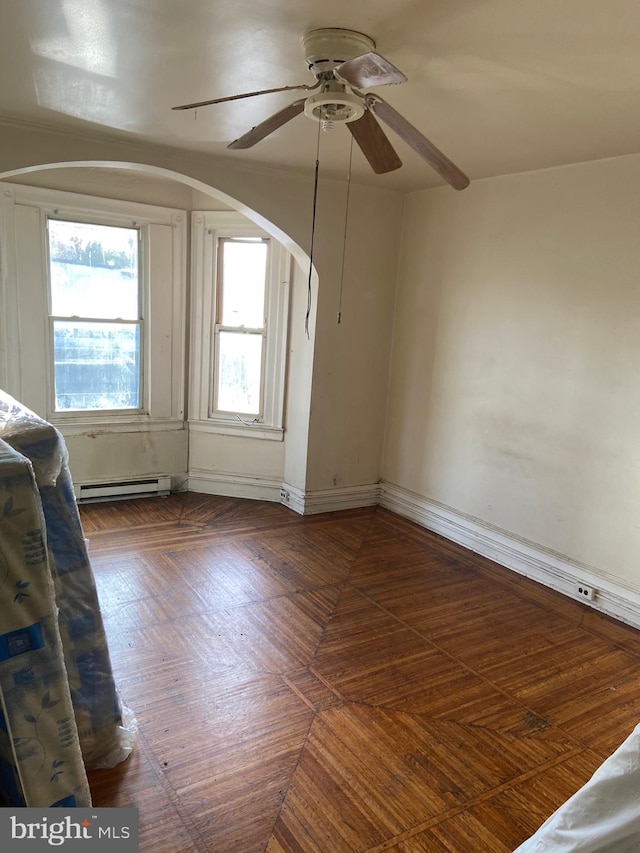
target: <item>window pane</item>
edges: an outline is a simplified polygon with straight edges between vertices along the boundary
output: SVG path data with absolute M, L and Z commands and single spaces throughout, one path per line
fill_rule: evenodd
M 56 316 L 135 320 L 139 319 L 138 276 L 138 233 L 136 229 L 50 219 L 49 224 L 49 243 L 52 315 Z
M 262 328 L 264 324 L 266 270 L 268 243 L 263 241 L 257 242 L 236 240 L 221 240 L 220 249 L 222 256 L 221 272 L 222 276 L 222 310 L 219 324 L 227 326 L 243 326 L 249 328 Z
M 260 414 L 261 366 L 262 358 L 262 335 L 220 331 L 219 336 L 217 404 L 217 410 L 257 415 Z
M 55 411 L 140 408 L 140 328 L 138 324 L 98 323 L 71 321 L 54 321 Z

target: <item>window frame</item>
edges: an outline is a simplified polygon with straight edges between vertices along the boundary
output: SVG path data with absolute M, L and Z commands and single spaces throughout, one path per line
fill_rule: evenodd
M 267 379 L 267 349 L 266 345 L 267 337 L 269 308 L 268 304 L 271 255 L 273 249 L 272 242 L 266 238 L 259 238 L 267 247 L 264 287 L 263 323 L 261 327 L 232 326 L 222 322 L 224 298 L 223 257 L 225 245 L 235 240 L 241 243 L 243 238 L 223 236 L 218 234 L 216 238 L 216 252 L 217 256 L 214 306 L 213 347 L 212 387 L 210 396 L 209 417 L 214 419 L 220 415 L 239 415 L 260 423 L 264 417 L 264 406 L 266 394 L 265 386 Z M 258 413 L 235 413 L 218 407 L 220 358 L 220 333 L 228 333 L 236 334 L 259 335 L 261 339 L 260 385 Z
M 98 426 L 110 432 L 171 431 L 185 422 L 185 395 L 186 367 L 184 357 L 186 336 L 187 210 L 3 182 L 0 197 L 0 259 L 4 258 L 4 303 L 7 309 L 0 319 L 7 348 L 4 366 L 6 391 L 69 435 L 89 433 Z M 142 235 L 139 251 L 141 315 L 145 333 L 140 355 L 144 378 L 140 409 L 115 409 L 54 411 L 53 356 L 50 346 L 51 326 L 47 222 L 48 218 L 137 228 Z
M 284 402 L 290 281 L 292 260 L 289 251 L 271 235 L 237 211 L 197 211 L 192 214 L 192 257 L 191 294 L 192 312 L 191 335 L 191 379 L 189 420 L 191 430 L 280 441 L 284 439 Z M 217 327 L 219 291 L 219 239 L 257 237 L 269 241 L 268 264 L 265 297 L 265 323 L 261 413 L 257 416 L 223 412 L 215 409 L 215 382 L 217 363 Z
M 48 322 L 47 353 L 49 372 L 48 390 L 49 394 L 48 409 L 49 419 L 54 418 L 61 423 L 67 420 L 77 420 L 82 417 L 98 412 L 105 416 L 147 415 L 149 410 L 149 379 L 146 368 L 148 360 L 145 356 L 147 335 L 144 312 L 150 286 L 144 260 L 147 253 L 148 233 L 139 225 L 123 225 L 75 216 L 71 217 L 58 215 L 45 212 L 46 272 Z M 138 317 L 135 321 L 112 318 L 108 319 L 73 315 L 65 316 L 53 314 L 52 304 L 53 300 L 52 288 L 49 225 L 50 221 L 64 221 L 112 227 L 126 227 L 137 232 L 137 254 L 138 278 L 137 309 Z M 133 325 L 139 327 L 139 405 L 135 407 L 100 409 L 86 409 L 56 410 L 55 405 L 56 398 L 55 369 L 54 326 L 56 321 L 72 321 L 94 323 L 119 323 Z

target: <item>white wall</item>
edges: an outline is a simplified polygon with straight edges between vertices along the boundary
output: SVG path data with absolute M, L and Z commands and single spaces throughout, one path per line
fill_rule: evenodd
M 459 195 L 440 188 L 409 196 L 406 203 L 383 471 L 384 480 L 411 493 L 594 568 L 599 576 L 616 580 L 631 590 L 640 590 L 640 545 L 638 512 L 640 493 L 640 155 L 478 182 Z
M 137 432 L 110 432 L 106 430 L 94 429 L 78 434 L 65 434 L 65 441 L 69 454 L 70 470 L 75 483 L 80 484 L 126 481 L 168 475 L 173 477 L 173 488 L 179 488 L 185 479 L 188 455 L 187 434 L 186 429 L 179 429 Z
M 397 252 L 402 218 L 402 198 L 391 192 L 384 193 L 364 187 L 351 187 L 343 267 L 343 239 L 323 248 L 316 334 L 317 342 L 313 376 L 314 408 L 309 439 L 310 445 L 307 488 L 312 491 L 365 484 L 375 484 L 379 481 L 384 426 L 398 256 Z M 325 202 L 322 215 L 344 223 L 344 193 L 336 192 L 332 204 Z

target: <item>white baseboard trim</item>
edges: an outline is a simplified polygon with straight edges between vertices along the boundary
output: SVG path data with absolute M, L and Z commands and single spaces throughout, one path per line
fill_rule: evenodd
M 509 569 L 558 591 L 583 604 L 640 629 L 640 593 L 619 583 L 604 572 L 457 511 L 390 483 L 345 487 L 307 492 L 285 483 L 271 479 L 191 469 L 188 476 L 187 490 L 201 493 L 279 502 L 301 515 L 306 515 L 379 505 Z M 596 590 L 595 600 L 589 601 L 577 595 L 576 588 L 580 582 Z
M 382 482 L 380 486 L 380 505 L 440 535 L 525 576 L 635 627 L 640 628 L 640 594 L 609 577 L 605 573 L 476 519 L 453 510 L 393 484 Z M 596 589 L 595 599 L 591 601 L 581 598 L 574 589 L 579 582 Z
M 377 505 L 379 501 L 380 484 L 346 487 L 308 492 L 274 479 L 258 478 L 235 474 L 212 472 L 200 469 L 190 469 L 188 477 L 188 491 L 217 495 L 279 502 L 301 515 L 307 515 Z
M 187 490 L 198 493 L 276 502 L 281 500 L 281 481 L 267 478 L 260 478 L 228 473 L 212 472 L 200 469 L 189 470 Z
M 339 487 L 329 489 L 304 492 L 285 483 L 282 486 L 282 493 L 281 502 L 301 515 L 316 514 L 376 505 L 379 503 L 380 487 L 378 483 L 367 485 Z
M 282 483 L 280 495 L 280 502 L 285 506 L 291 509 L 300 515 L 305 515 L 305 493 L 299 489 L 286 483 Z
M 330 489 L 307 492 L 305 496 L 305 515 L 351 509 L 375 505 L 379 504 L 380 490 L 379 483 L 367 485 L 340 487 Z

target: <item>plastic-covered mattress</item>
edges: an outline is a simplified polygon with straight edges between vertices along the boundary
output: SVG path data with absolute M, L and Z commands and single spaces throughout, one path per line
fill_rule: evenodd
M 516 853 L 606 853 L 637 853 L 640 849 L 640 724 L 623 743 L 598 769 L 587 783 L 554 813 L 548 819 L 534 835 L 517 848 Z
M 136 725 L 131 714 L 121 703 L 113 677 L 96 589 L 73 491 L 63 436 L 53 427 L 10 397 L 0 392 L 0 700 L 0 795 L 12 806 L 91 805 L 84 767 L 109 767 L 125 759 L 134 747 Z

